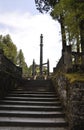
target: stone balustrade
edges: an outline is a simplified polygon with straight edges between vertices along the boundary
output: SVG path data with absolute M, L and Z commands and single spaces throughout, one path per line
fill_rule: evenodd
M 18 78 L 22 76 L 22 69 L 11 62 L 11 60 L 9 60 L 5 55 L 4 57 L 3 51 L 0 50 L 0 71 L 3 71 L 8 73 L 12 75 L 13 76 L 17 77 Z
M 7 58 L 5 57 L 3 52 L 4 51 L 0 50 L 0 98 L 4 97 L 4 95 L 6 95 L 9 90 L 13 88 L 18 86 L 22 77 L 22 69 L 14 64 Z

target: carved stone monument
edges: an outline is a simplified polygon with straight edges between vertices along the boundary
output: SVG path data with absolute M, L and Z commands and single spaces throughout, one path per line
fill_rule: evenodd
M 49 75 L 49 58 L 46 63 L 43 63 L 43 35 L 41 33 L 40 38 L 40 64 L 37 66 L 35 63 L 34 59 L 33 61 L 32 68 L 32 75 L 34 79 L 35 77 L 35 76 L 39 78 L 37 79 L 44 79 L 46 77 L 44 76 L 48 77 Z M 38 72 L 36 72 L 36 70 L 38 66 L 40 66 L 39 67 L 39 75 Z M 47 67 L 46 67 L 43 65 L 47 65 Z M 46 71 L 43 69 L 46 68 Z M 38 74 L 36 74 L 36 73 L 37 73 Z M 46 75 L 45 74 L 46 72 Z

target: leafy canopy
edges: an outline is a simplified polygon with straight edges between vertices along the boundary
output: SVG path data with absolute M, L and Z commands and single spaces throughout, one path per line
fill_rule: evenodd
M 71 39 L 78 38 L 78 37 L 80 34 L 80 24 L 82 20 L 84 24 L 84 0 L 35 0 L 35 3 L 37 8 L 41 13 L 50 11 L 50 15 L 55 19 L 57 19 L 60 23 L 61 18 L 60 20 L 61 17 L 60 16 L 64 17 L 63 18 L 63 23 L 67 32 L 69 32 L 70 37 Z
M 9 59 L 14 63 L 16 64 L 17 51 L 17 47 L 16 46 L 13 42 L 9 34 L 5 36 L 0 35 L 0 49 L 3 49 L 5 56 Z
M 1 49 L 4 51 L 4 55 L 9 59 L 15 64 L 22 68 L 24 76 L 26 74 L 28 74 L 28 69 L 27 65 L 25 61 L 24 55 L 21 49 L 20 48 L 19 52 L 17 52 L 17 48 L 15 44 L 13 42 L 9 34 L 8 34 L 5 36 L 0 35 L 0 49 Z

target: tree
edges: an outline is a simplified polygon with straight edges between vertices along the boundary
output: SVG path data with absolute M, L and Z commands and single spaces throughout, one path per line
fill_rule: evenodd
M 17 65 L 20 65 L 18 66 L 23 67 L 23 65 L 25 61 L 23 53 L 21 49 L 20 49 L 17 56 Z
M 75 46 L 77 54 L 78 53 L 82 52 L 81 58 L 80 55 L 77 55 L 76 58 L 77 64 L 79 64 L 79 59 L 81 59 L 81 63 L 84 64 L 84 55 L 83 57 L 84 53 L 84 2 L 80 2 L 82 1 L 78 2 L 77 0 L 60 0 L 60 1 L 57 6 L 56 4 L 53 10 L 53 13 L 55 16 L 62 13 L 64 17 L 64 21 L 65 29 L 67 30 L 65 30 L 68 37 L 67 38 L 69 42 L 70 43 L 74 45 L 72 46 Z
M 56 5 L 57 6 L 59 4 L 60 0 L 35 0 L 35 2 L 37 9 L 42 13 L 47 12 L 51 13 L 50 14 L 53 18 L 58 20 L 61 26 L 62 42 L 62 43 L 63 52 L 66 45 L 66 40 L 65 31 L 64 20 L 63 13 L 59 13 L 59 14 L 54 13 L 54 9 Z
M 15 44 L 13 43 L 11 38 L 9 34 L 5 36 L 0 35 L 0 48 L 3 49 L 5 56 L 9 59 L 14 63 L 16 64 L 17 50 L 17 48 Z
M 80 44 L 81 43 L 82 50 L 84 53 L 84 43 L 83 45 L 84 39 L 84 30 L 83 32 L 84 28 L 84 2 L 81 2 L 81 0 L 77 1 L 78 0 L 52 0 L 54 1 L 50 0 L 35 0 L 36 6 L 39 11 L 43 13 L 45 10 L 45 12 L 50 11 L 51 16 L 59 21 L 61 25 L 62 39 L 63 46 L 67 45 L 66 44 L 66 35 L 69 42 L 70 43 L 74 42 L 73 41 L 73 40 L 77 41 L 77 51 L 78 49 L 79 51 L 78 47 L 80 47 L 79 43 Z
M 35 0 L 36 7 L 41 13 L 46 12 L 47 12 L 53 9 L 55 5 L 60 1 L 58 0 Z
M 17 65 L 22 68 L 23 72 L 23 75 L 27 76 L 28 74 L 28 68 L 26 63 L 25 60 L 22 50 L 20 49 L 17 56 Z
M 28 69 L 28 76 L 31 77 L 32 77 L 32 71 L 33 65 L 30 65 Z
M 0 35 L 0 50 L 1 48 L 4 52 L 4 55 L 9 59 L 15 64 L 21 67 L 23 71 L 23 75 L 26 75 L 27 77 L 28 73 L 28 67 L 25 61 L 25 59 L 23 53 L 21 49 L 19 50 L 21 51 L 17 52 L 17 48 L 15 44 L 13 43 L 11 38 L 9 34 L 8 34 L 5 36 Z

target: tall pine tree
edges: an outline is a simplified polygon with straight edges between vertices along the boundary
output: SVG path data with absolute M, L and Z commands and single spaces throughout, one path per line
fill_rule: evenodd
M 28 67 L 25 61 L 25 60 L 22 50 L 20 49 L 17 56 L 17 65 L 22 68 L 23 72 L 24 77 L 25 76 L 28 76 Z

